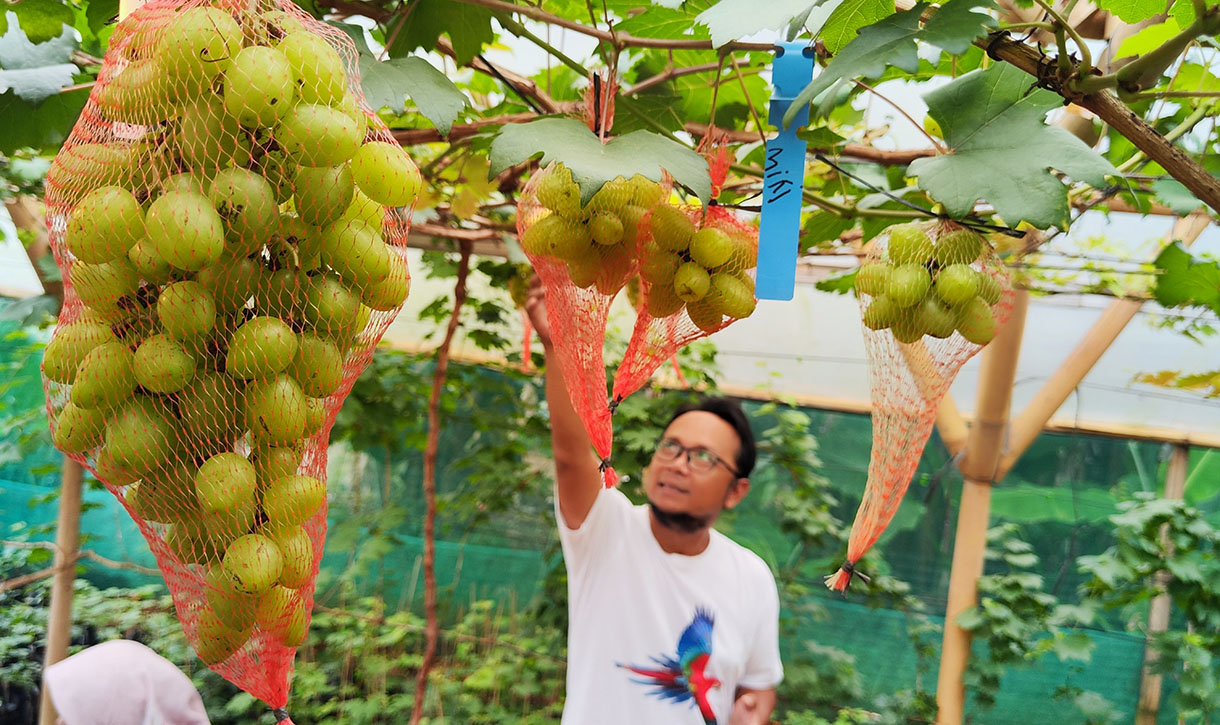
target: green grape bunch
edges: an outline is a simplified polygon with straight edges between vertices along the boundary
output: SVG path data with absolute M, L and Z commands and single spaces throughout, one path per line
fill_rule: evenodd
M 287 2 L 266 1 L 250 4 L 150 3 L 125 18 L 114 31 L 97 86 L 47 178 L 48 227 L 67 285 L 66 306 L 42 360 L 53 439 L 59 449 L 90 467 L 143 523 L 171 586 L 202 593 L 178 602 L 199 657 L 216 666 L 252 642 L 272 641 L 292 649 L 304 639 L 325 521 L 325 447 L 330 423 L 377 341 L 409 294 L 410 279 L 405 259 L 407 220 L 423 183 L 417 166 L 363 101 L 351 40 Z M 602 244 L 615 231 L 598 224 Z
M 727 320 L 744 319 L 753 314 L 756 304 L 754 279 L 748 272 L 757 266 L 757 233 L 739 222 L 722 207 L 711 207 L 704 213 L 702 209 L 663 205 L 657 207 L 650 218 L 652 239 L 644 245 L 640 274 L 646 293 L 645 312 L 655 319 L 667 318 L 685 311 L 691 322 L 703 332 L 712 333 L 724 326 Z
M 1010 284 L 985 239 L 972 230 L 949 223 L 909 223 L 891 227 L 880 241 L 884 248 L 883 253 L 870 255 L 857 271 L 854 281 L 855 292 L 864 300 L 863 323 L 871 330 L 889 330 L 898 343 L 911 344 L 927 337 L 945 340 L 956 335 L 975 345 L 986 345 L 995 337 L 1001 302 Z
M 610 298 L 618 293 L 635 274 L 638 265 L 639 247 L 648 235 L 645 219 L 668 195 L 668 184 L 655 182 L 640 175 L 628 179 L 621 177 L 608 181 L 584 204 L 577 184 L 566 166 L 557 162 L 532 179 L 519 213 L 520 241 L 523 251 L 532 259 L 544 259 L 557 268 L 562 267 L 563 276 L 578 288 L 593 290 Z

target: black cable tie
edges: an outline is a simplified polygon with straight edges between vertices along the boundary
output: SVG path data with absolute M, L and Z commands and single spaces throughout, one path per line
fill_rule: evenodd
M 601 459 L 598 469 L 600 473 L 605 473 L 611 466 L 609 457 Z
M 623 399 L 622 397 L 615 397 L 608 401 L 608 410 L 612 416 L 617 410 Z
M 289 714 L 286 708 L 281 707 L 279 708 L 274 708 L 272 712 L 277 723 L 290 720 Z
M 844 588 L 844 593 L 849 588 L 853 578 L 858 576 L 867 586 L 871 581 L 871 577 L 857 570 L 855 564 L 848 559 L 840 568 L 849 575 L 849 578 L 847 584 Z
M 1008 39 L 1009 35 L 1008 31 L 999 31 L 991 34 L 986 50 L 987 55 L 994 60 L 998 61 L 1003 60 L 995 53 L 995 46 L 1002 41 Z

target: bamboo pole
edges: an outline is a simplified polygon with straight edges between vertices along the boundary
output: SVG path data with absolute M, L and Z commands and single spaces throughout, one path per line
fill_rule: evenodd
M 1156 725 L 1161 697 L 1163 675 L 1153 672 L 1157 659 L 1157 653 L 1146 643 L 1135 725 Z M 1189 445 L 1180 444 L 1172 447 L 1165 483 L 1164 498 L 1174 500 L 1183 499 L 1187 474 Z M 1153 635 L 1167 631 L 1169 623 L 1171 602 L 1168 593 L 1160 593 L 1150 604 L 1146 639 L 1150 639 Z M 1163 570 L 1157 572 L 1154 578 L 1157 588 L 1163 590 L 1168 583 L 1169 573 Z M 1163 525 L 1160 534 L 1162 547 L 1168 550 L 1168 525 Z
M 970 429 L 965 456 L 960 466 L 964 479 L 953 554 L 937 688 L 938 720 L 939 725 L 957 725 L 963 721 L 965 695 L 963 677 L 970 651 L 971 637 L 969 632 L 956 625 L 956 618 L 976 603 L 978 578 L 982 575 L 989 514 L 991 485 L 994 481 L 1007 424 L 1012 391 L 1030 294 L 1024 290 L 1016 292 L 1011 318 L 983 352 L 976 423 Z
M 1141 300 L 1117 299 L 1110 304 L 1063 363 L 1047 381 L 1023 411 L 1012 421 L 1009 445 L 1000 463 L 997 479 L 1002 478 L 1037 437 L 1048 421 L 1080 383 L 1143 305 Z M 1195 213 L 1179 219 L 1174 225 L 1167 243 L 1179 240 L 1189 247 L 1211 223 L 1210 217 L 1201 213 Z
M 969 437 L 969 427 L 950 393 L 945 393 L 938 408 L 936 423 L 938 432 L 951 457 L 956 456 L 964 449 Z
M 75 573 L 75 568 L 72 564 L 79 556 L 79 533 L 83 480 L 83 467 L 73 459 L 65 459 L 62 476 L 56 532 L 56 544 L 54 562 L 56 571 L 51 588 L 43 673 L 52 665 L 66 658 L 71 636 L 71 614 Z M 55 725 L 58 719 L 44 679 L 40 695 L 39 725 Z

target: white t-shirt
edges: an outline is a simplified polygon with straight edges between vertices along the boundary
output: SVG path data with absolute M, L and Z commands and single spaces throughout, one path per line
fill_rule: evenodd
M 737 687 L 764 689 L 775 687 L 784 676 L 778 648 L 778 593 L 768 566 L 756 555 L 713 529 L 708 547 L 695 557 L 664 552 L 651 532 L 647 505 L 634 506 L 618 489 L 603 489 L 579 530 L 569 529 L 555 506 L 568 575 L 569 615 L 567 689 L 563 721 L 564 725 L 605 725 L 705 724 L 695 699 L 685 695 L 682 681 L 667 691 L 656 684 L 659 677 L 632 672 L 628 667 L 658 672 L 702 652 L 706 633 L 710 629 L 710 657 L 698 658 L 707 676 L 721 681 L 719 687 L 708 690 L 707 700 L 718 724 L 728 723 Z

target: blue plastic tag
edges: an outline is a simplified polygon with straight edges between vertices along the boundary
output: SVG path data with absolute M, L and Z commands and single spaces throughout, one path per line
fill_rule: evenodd
M 789 129 L 783 129 L 782 120 L 792 101 L 812 80 L 814 57 L 813 49 L 803 43 L 778 43 L 772 71 L 773 92 L 769 109 L 769 123 L 779 128 L 778 136 L 768 141 L 765 148 L 764 184 L 760 228 L 756 294 L 758 299 L 791 300 L 794 294 L 795 278 L 807 143 L 796 136 L 796 129 L 809 123 L 809 107 L 801 108 Z

